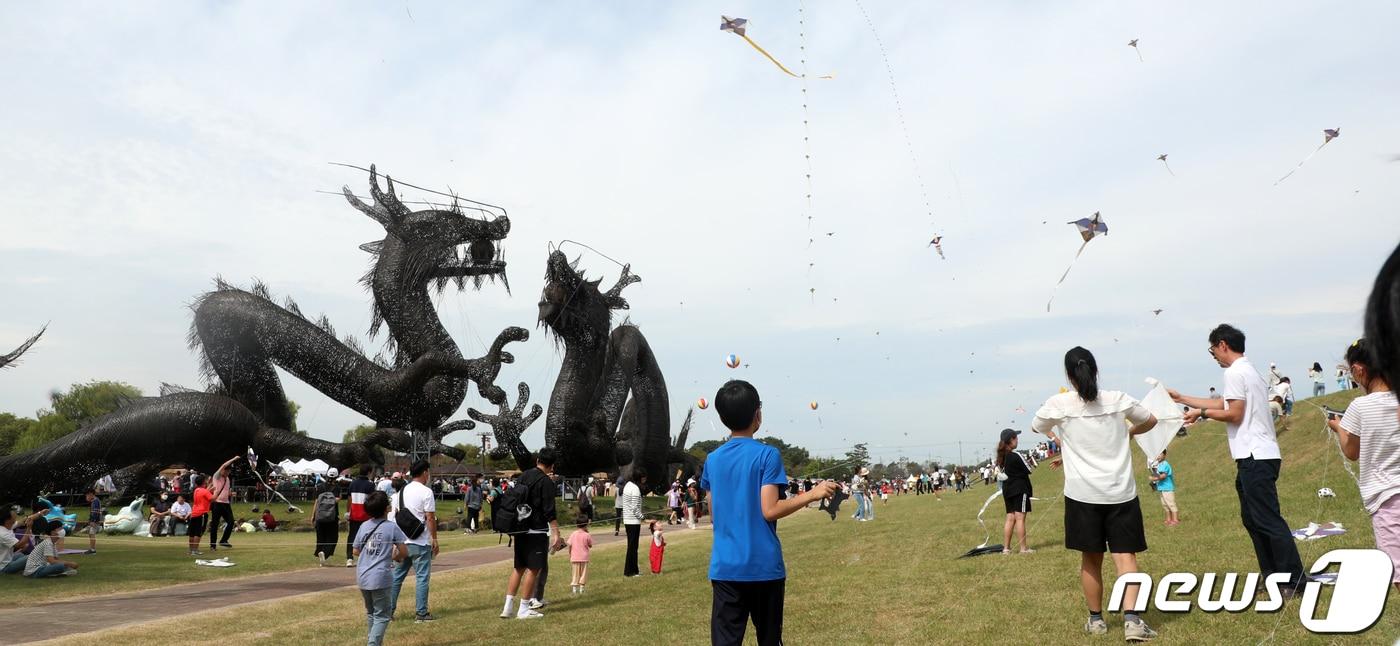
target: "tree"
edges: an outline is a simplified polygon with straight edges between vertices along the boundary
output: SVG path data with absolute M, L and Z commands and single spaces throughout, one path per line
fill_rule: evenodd
M 857 470 L 870 464 L 870 457 L 866 443 L 858 443 L 851 449 L 846 452 L 846 461 L 849 463 L 852 470 Z
M 689 447 L 688 452 L 703 461 L 707 456 L 721 445 L 726 440 L 704 440 L 695 442 Z
M 342 438 L 342 443 L 351 443 L 362 442 L 371 433 L 376 430 L 376 426 L 372 424 L 361 424 L 345 431 Z
M 794 474 L 810 460 L 809 452 L 804 448 L 788 444 L 779 438 L 767 436 L 758 441 L 778 449 L 786 471 L 790 474 Z
M 142 397 L 141 391 L 135 387 L 121 382 L 105 381 L 94 381 L 83 384 L 73 384 L 67 392 L 51 391 L 52 413 L 60 415 L 72 422 L 79 425 L 112 412 L 128 401 Z
M 299 430 L 297 426 L 297 417 L 301 408 L 299 404 L 289 399 L 287 402 L 290 420 L 288 431 L 303 437 L 308 437 L 308 432 L 304 430 Z
M 0 417 L 0 456 L 8 455 L 14 451 L 15 447 L 28 428 L 35 423 L 35 419 L 17 417 L 13 414 L 3 413 Z

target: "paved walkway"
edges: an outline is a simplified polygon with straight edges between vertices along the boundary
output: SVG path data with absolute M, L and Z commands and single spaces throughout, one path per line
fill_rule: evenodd
M 355 570 L 342 566 L 278 572 L 238 578 L 215 584 L 209 581 L 56 602 L 20 608 L 0 609 L 0 626 L 22 626 L 23 630 L 9 632 L 7 637 L 18 640 L 9 643 L 29 643 L 188 615 L 213 609 L 224 610 L 235 606 L 281 599 L 355 586 Z M 432 569 L 435 574 L 471 567 L 503 562 L 512 558 L 512 551 L 503 543 L 499 546 L 455 551 L 443 554 L 433 561 Z M 615 537 L 606 531 L 595 532 L 595 546 L 625 541 L 625 536 Z

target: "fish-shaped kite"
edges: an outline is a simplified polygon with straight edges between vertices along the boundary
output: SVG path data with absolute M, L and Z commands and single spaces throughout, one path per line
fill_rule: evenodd
M 1167 161 L 1168 154 L 1160 154 L 1156 159 L 1163 162 L 1164 165 L 1170 174 L 1174 177 L 1174 171 L 1173 173 Z
M 1129 46 L 1133 47 L 1138 56 L 1139 56 L 1140 62 L 1144 62 L 1139 48 L 1138 47 L 1138 39 L 1133 39 L 1128 42 Z
M 1108 229 L 1099 212 L 1095 212 L 1090 218 L 1084 218 L 1068 223 L 1076 226 L 1083 240 L 1082 244 L 1069 266 L 1056 284 L 1056 290 L 1063 282 L 1086 246 L 1094 237 L 1100 234 L 1107 235 Z M 1054 296 L 1054 289 L 1047 305 L 1047 312 L 1050 311 Z
M 733 33 L 744 40 L 786 74 L 795 78 L 804 78 L 805 74 L 795 74 L 754 41 L 746 35 L 747 27 L 747 19 L 741 18 L 733 18 L 721 15 L 722 21 L 720 27 L 722 31 Z M 825 75 L 817 78 L 827 79 L 834 78 L 830 75 Z
M 1324 129 L 1324 142 L 1318 146 L 1315 150 L 1302 160 L 1297 166 L 1275 182 L 1275 186 L 1285 180 L 1300 168 L 1319 151 L 1332 140 L 1340 136 L 1340 128 Z
M 931 246 L 936 250 L 939 255 L 941 259 L 947 259 L 941 247 L 941 241 L 943 236 L 938 235 L 933 237 L 929 244 Z

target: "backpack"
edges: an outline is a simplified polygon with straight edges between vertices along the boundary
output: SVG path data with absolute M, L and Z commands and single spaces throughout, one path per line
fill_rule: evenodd
M 330 491 L 325 491 L 317 496 L 314 507 L 314 522 L 333 522 L 338 520 L 338 502 L 334 492 Z
M 520 479 L 493 502 L 492 517 L 492 527 L 494 531 L 501 533 L 514 533 L 527 529 L 526 521 L 533 511 L 528 504 L 529 490 L 538 482 L 538 478 L 532 476 L 528 483 L 523 475 Z M 542 476 L 539 471 L 533 472 Z

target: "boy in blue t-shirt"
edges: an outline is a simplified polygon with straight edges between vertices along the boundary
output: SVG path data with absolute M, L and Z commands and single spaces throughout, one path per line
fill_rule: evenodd
M 745 381 L 732 380 L 723 385 L 714 398 L 715 409 L 732 436 L 707 457 L 699 486 L 706 490 L 714 533 L 709 574 L 713 592 L 711 630 L 712 645 L 741 645 L 750 615 L 753 621 L 759 646 L 775 646 L 781 643 L 785 579 L 786 574 L 775 522 L 818 500 L 832 496 L 836 484 L 828 480 L 799 495 L 780 500 L 778 491 L 788 483 L 778 449 L 752 439 L 762 423 L 761 402 L 755 387 Z
M 369 646 L 378 646 L 382 644 L 387 627 L 392 618 L 390 613 L 394 563 L 402 561 L 407 553 L 406 543 L 407 537 L 395 522 L 388 520 L 387 515 L 390 505 L 389 497 L 382 491 L 376 490 L 367 496 L 363 508 L 369 519 L 361 524 L 353 539 L 352 555 L 357 558 L 356 567 L 357 585 L 361 591 L 367 614 Z
M 1178 515 L 1178 508 L 1175 500 L 1174 471 L 1166 458 L 1166 449 L 1157 457 L 1157 464 L 1151 477 L 1156 489 L 1160 495 L 1162 504 L 1167 513 L 1167 518 L 1164 524 L 1168 526 L 1174 526 L 1179 524 Z

